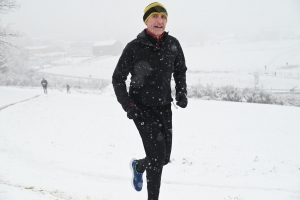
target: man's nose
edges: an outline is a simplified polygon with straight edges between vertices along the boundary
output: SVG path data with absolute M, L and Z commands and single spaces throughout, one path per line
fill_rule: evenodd
M 163 18 L 162 17 L 158 17 L 157 20 L 158 23 L 162 23 L 163 22 Z

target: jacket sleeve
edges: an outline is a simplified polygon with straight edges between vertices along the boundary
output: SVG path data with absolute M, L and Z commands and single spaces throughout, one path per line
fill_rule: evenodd
M 133 54 L 129 44 L 124 48 L 124 49 L 120 58 L 117 64 L 112 77 L 112 82 L 115 93 L 118 101 L 126 112 L 126 109 L 133 101 L 129 96 L 127 91 L 126 84 L 127 77 L 129 74 L 132 68 L 133 64 Z
M 176 95 L 177 95 L 180 93 L 187 95 L 186 75 L 187 68 L 186 66 L 184 54 L 180 44 L 178 43 L 177 49 L 178 53 L 175 60 L 174 67 L 174 71 L 173 76 L 175 81 L 176 87 L 175 85 Z

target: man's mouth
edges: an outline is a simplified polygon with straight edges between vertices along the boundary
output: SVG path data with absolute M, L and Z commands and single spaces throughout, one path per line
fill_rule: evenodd
M 156 28 L 164 28 L 161 26 L 153 26 Z

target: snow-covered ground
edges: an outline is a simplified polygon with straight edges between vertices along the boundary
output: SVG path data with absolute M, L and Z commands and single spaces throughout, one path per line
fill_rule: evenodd
M 139 158 L 144 156 L 141 140 L 133 122 L 129 120 L 114 96 L 110 85 L 102 95 L 88 94 L 81 94 L 74 91 L 69 95 L 64 91 L 49 89 L 48 95 L 44 95 L 42 89 L 0 87 L 0 107 L 34 97 L 33 99 L 15 104 L 0 110 L 0 200 L 52 200 L 56 199 L 95 200 L 146 199 L 147 193 L 145 188 L 140 192 L 135 192 L 130 183 L 131 173 L 128 165 L 131 158 Z M 184 109 L 173 109 L 173 149 L 171 157 L 172 162 L 164 168 L 160 199 L 220 200 L 291 200 L 300 199 L 300 153 L 299 149 L 300 139 L 299 130 L 300 108 L 283 106 L 225 102 L 209 101 L 190 99 L 188 107 Z
M 294 87 L 300 88 L 300 40 L 273 40 L 271 41 L 241 42 L 235 41 L 217 41 L 206 43 L 201 46 L 183 46 L 188 69 L 187 73 L 188 85 L 200 84 L 205 85 L 209 84 L 216 87 L 225 86 L 229 84 L 238 88 L 253 87 L 255 81 L 253 73 L 260 72 L 258 87 L 270 90 L 273 89 L 284 89 L 289 90 Z M 76 57 L 70 57 L 62 58 L 53 62 L 53 67 L 42 69 L 41 72 L 52 74 L 77 77 L 105 79 L 110 80 L 113 72 L 120 56 L 103 56 L 98 58 L 82 57 L 81 59 Z
M 46 96 L 41 88 L 0 87 L 0 200 L 62 200 L 66 199 L 85 200 L 95 200 L 146 199 L 147 193 L 145 188 L 139 193 L 134 191 L 130 182 L 131 175 L 128 164 L 130 159 L 144 157 L 142 143 L 133 122 L 129 120 L 114 96 L 112 85 L 98 93 L 89 92 L 82 94 L 72 90 L 72 94 L 50 88 Z M 300 108 L 296 107 L 196 100 L 191 98 L 187 109 L 173 109 L 173 121 L 174 135 L 172 157 L 172 162 L 164 168 L 160 199 L 221 200 L 289 200 L 300 199 L 300 154 L 299 149 L 300 139 L 299 130 Z M 241 42 L 224 40 L 206 43 L 201 46 L 183 46 L 188 68 L 187 79 L 189 85 L 199 84 L 217 86 L 232 85 L 239 88 L 254 87 L 254 72 L 260 72 L 258 87 L 270 90 L 300 88 L 299 70 L 300 62 L 300 40 Z M 76 77 L 106 79 L 110 80 L 119 56 L 87 57 L 77 57 L 59 56 L 55 61 L 43 64 L 41 71 L 46 73 Z

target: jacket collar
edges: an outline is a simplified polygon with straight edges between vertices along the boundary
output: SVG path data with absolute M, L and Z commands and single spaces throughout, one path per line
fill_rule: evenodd
M 158 42 L 162 45 L 160 46 L 163 47 L 168 36 L 168 32 L 164 32 L 162 38 L 161 38 L 158 40 L 147 33 L 147 32 L 145 28 L 142 32 L 137 35 L 137 39 L 141 41 L 144 44 L 149 46 L 156 47 L 157 42 Z
M 147 29 L 145 29 L 147 37 L 148 36 L 150 36 L 157 40 L 161 40 L 163 37 L 165 33 L 164 31 L 159 37 L 157 37 L 153 34 Z

